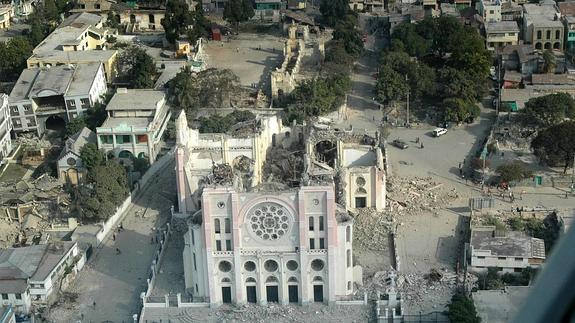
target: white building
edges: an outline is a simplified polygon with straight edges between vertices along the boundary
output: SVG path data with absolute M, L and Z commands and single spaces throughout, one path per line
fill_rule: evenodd
M 186 288 L 193 296 L 215 305 L 226 303 L 257 303 L 262 305 L 271 302 L 305 304 L 311 302 L 333 302 L 353 292 L 356 280 L 361 281 L 361 276 L 355 278 L 352 260 L 352 246 L 353 220 L 346 213 L 337 214 L 333 187 L 307 186 L 290 192 L 239 193 L 227 188 L 204 189 L 202 196 L 202 210 L 196 213 L 189 222 L 189 231 L 185 234 L 184 263 Z
M 8 156 L 12 150 L 11 133 L 12 127 L 12 123 L 10 117 L 8 98 L 7 94 L 0 94 L 0 165 L 4 158 Z
M 517 45 L 519 37 L 519 28 L 516 21 L 500 21 L 498 22 L 489 22 L 485 23 L 486 41 L 486 48 L 489 50 L 500 50 L 504 47 L 508 45 Z
M 109 116 L 102 125 L 96 129 L 98 140 L 98 147 L 108 152 L 112 152 L 116 157 L 129 159 L 133 157 L 149 159 L 150 164 L 154 162 L 161 148 L 161 139 L 171 115 L 170 109 L 166 102 L 165 93 L 161 91 L 146 89 L 131 89 L 119 88 L 106 107 Z
M 83 146 L 89 143 L 97 144 L 96 134 L 85 126 L 83 129 L 66 140 L 64 147 L 58 159 L 57 164 L 58 179 L 62 182 L 70 183 L 72 185 L 77 185 L 86 176 L 87 170 L 81 159 L 81 150 Z
M 85 113 L 88 108 L 101 100 L 101 96 L 106 93 L 107 89 L 102 63 L 91 63 L 87 64 L 64 65 L 49 67 L 25 69 L 21 74 L 9 97 L 11 117 L 15 132 L 35 132 L 39 137 L 43 134 L 51 122 L 67 122 Z
M 501 1 L 499 0 L 490 1 L 486 0 L 481 0 L 476 3 L 476 8 L 480 16 L 483 17 L 483 21 L 486 23 L 491 22 L 498 22 L 502 20 L 501 7 Z
M 542 264 L 545 260 L 545 245 L 543 240 L 527 236 L 522 232 L 511 231 L 505 232 L 496 231 L 494 226 L 487 226 L 485 227 L 476 227 L 472 228 L 470 243 L 470 270 L 475 271 L 484 271 L 491 267 L 496 267 L 502 272 L 521 272 L 523 268 L 530 267 L 536 267 Z
M 11 20 L 14 16 L 15 12 L 14 13 L 14 8 L 12 4 L 0 4 L 0 30 L 4 30 L 9 28 Z
M 27 247 L 4 249 L 0 251 L 0 292 L 1 296 L 0 303 L 3 306 L 11 305 L 17 313 L 29 313 L 33 303 L 44 304 L 57 288 L 57 284 L 62 277 L 67 267 L 74 267 L 76 258 L 79 252 L 77 242 L 59 242 L 46 245 L 35 245 Z

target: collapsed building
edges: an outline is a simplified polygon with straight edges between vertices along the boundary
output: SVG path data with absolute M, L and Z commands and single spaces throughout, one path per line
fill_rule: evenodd
M 284 126 L 276 114 L 261 114 L 254 120 L 239 125 L 226 134 L 204 134 L 188 127 L 184 111 L 176 120 L 177 135 L 176 168 L 178 195 L 178 213 L 188 216 L 188 224 L 183 255 L 186 291 L 197 301 L 203 301 L 215 306 L 225 303 L 251 303 L 266 304 L 270 302 L 306 304 L 310 302 L 333 302 L 350 296 L 362 282 L 362 269 L 353 265 L 353 219 L 346 211 L 355 208 L 368 207 L 385 208 L 385 185 L 384 162 L 377 133 L 373 136 L 354 135 L 351 131 L 333 131 L 321 126 L 305 125 Z

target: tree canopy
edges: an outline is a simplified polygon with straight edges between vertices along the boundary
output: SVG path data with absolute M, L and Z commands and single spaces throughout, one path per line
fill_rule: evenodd
M 380 95 L 384 93 L 396 93 L 407 83 L 410 91 L 410 100 L 419 100 L 427 98 L 438 100 L 455 99 L 462 99 L 449 101 L 451 107 L 446 115 L 458 120 L 466 115 L 473 116 L 478 110 L 471 107 L 471 103 L 480 99 L 487 90 L 486 83 L 491 63 L 490 54 L 485 48 L 483 39 L 476 30 L 464 25 L 454 17 L 446 16 L 441 16 L 437 18 L 427 18 L 415 24 L 408 22 L 403 23 L 397 26 L 391 35 L 390 44 L 382 53 L 378 86 L 375 93 L 381 103 L 397 100 L 401 95 Z M 401 76 L 407 76 L 407 82 L 401 81 L 399 77 L 390 71 L 395 72 Z M 387 84 L 386 77 L 391 77 L 392 81 Z M 391 89 L 385 91 L 386 86 Z M 461 100 L 467 101 L 464 105 Z
M 180 35 L 186 34 L 190 42 L 193 43 L 200 37 L 204 37 L 207 33 L 208 22 L 204 15 L 201 3 L 198 3 L 194 11 L 191 11 L 186 1 L 182 0 L 169 0 L 166 5 L 166 12 L 165 17 L 161 22 L 163 27 L 164 27 L 166 39 L 172 44 L 179 39 Z
M 568 93 L 557 93 L 546 95 L 541 97 L 533 98 L 526 102 L 525 108 L 521 110 L 521 117 L 523 125 L 538 127 L 547 127 L 558 124 L 565 120 L 566 118 L 573 119 L 575 118 L 575 101 Z
M 90 170 L 99 165 L 103 164 L 105 157 L 103 151 L 98 149 L 97 144 L 93 143 L 88 143 L 81 148 L 80 152 L 80 156 L 84 165 L 85 165 L 88 170 Z
M 79 192 L 82 217 L 95 220 L 101 220 L 106 219 L 113 215 L 117 208 L 124 200 L 129 193 L 126 172 L 124 167 L 114 160 L 110 160 L 100 164 L 96 165 L 91 168 L 88 173 L 87 180 L 88 184 L 81 187 Z
M 388 103 L 404 98 L 409 90 L 409 86 L 404 76 L 394 70 L 391 66 L 387 65 L 383 65 L 380 69 L 379 74 L 379 78 L 376 84 L 375 88 L 375 92 L 376 98 L 379 102 Z
M 223 18 L 231 24 L 235 25 L 237 30 L 240 23 L 248 20 L 255 15 L 253 4 L 251 0 L 229 0 L 224 4 Z
M 565 122 L 552 126 L 539 132 L 535 139 L 531 143 L 531 147 L 534 151 L 535 155 L 543 161 L 550 165 L 563 165 L 564 169 L 564 173 L 566 173 L 568 167 L 573 165 L 573 161 L 575 154 L 575 121 L 565 121 Z
M 15 37 L 5 42 L 0 42 L 0 81 L 7 81 L 16 80 L 19 76 L 22 70 L 26 68 L 26 61 L 31 54 L 33 48 L 28 39 L 21 37 Z
M 500 176 L 502 182 L 507 182 L 518 181 L 532 176 L 532 171 L 529 170 L 523 162 L 519 161 L 514 161 L 498 166 L 496 170 Z
M 323 18 L 323 22 L 328 26 L 334 27 L 337 22 L 341 20 L 348 14 L 349 10 L 349 0 L 322 0 L 320 4 L 320 12 Z
M 472 299 L 468 298 L 460 293 L 457 293 L 452 297 L 451 302 L 448 306 L 448 312 L 447 314 L 451 322 L 466 323 L 480 323 L 481 319 L 478 317 L 476 309 Z
M 444 120 L 448 121 L 459 122 L 465 122 L 473 120 L 480 115 L 480 110 L 478 106 L 473 102 L 468 101 L 464 99 L 458 98 L 448 98 L 443 101 L 444 116 Z
M 212 115 L 208 117 L 200 117 L 198 120 L 200 124 L 199 129 L 200 133 L 225 133 L 231 129 L 235 125 L 239 123 L 255 119 L 255 115 L 249 111 L 236 110 L 231 113 L 224 116 L 218 115 Z
M 346 92 L 351 89 L 351 81 L 348 75 L 344 74 L 335 74 L 328 76 L 309 80 L 305 80 L 299 83 L 291 93 L 288 100 L 289 104 L 286 110 L 288 121 L 297 120 L 300 124 L 306 117 L 313 116 L 318 116 L 335 110 L 345 102 Z
M 193 72 L 189 67 L 183 69 L 171 80 L 167 83 L 168 93 L 168 99 L 172 106 L 183 109 L 186 113 L 189 119 L 193 119 L 200 108 L 212 108 L 214 109 L 231 107 L 231 99 L 239 93 L 240 89 L 239 79 L 231 70 L 210 68 L 197 73 Z
M 117 61 L 118 73 L 119 73 L 118 78 L 123 81 L 130 84 L 128 85 L 132 88 L 150 88 L 154 85 L 157 74 L 158 74 L 156 66 L 152 57 L 143 49 L 136 46 L 129 46 L 120 53 Z
M 333 39 L 342 41 L 345 49 L 348 54 L 358 56 L 363 50 L 363 42 L 362 37 L 358 28 L 354 17 L 350 16 L 346 16 L 345 18 L 337 22 L 333 34 Z

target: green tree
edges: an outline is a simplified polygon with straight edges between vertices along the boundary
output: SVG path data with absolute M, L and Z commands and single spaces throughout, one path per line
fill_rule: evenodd
M 207 38 L 208 34 L 208 31 L 210 23 L 208 19 L 204 15 L 204 11 L 201 2 L 198 2 L 194 11 L 191 13 L 193 22 L 192 28 L 188 28 L 187 31 L 188 40 L 190 41 L 193 46 L 200 37 Z
M 379 78 L 375 87 L 375 93 L 377 101 L 383 103 L 389 103 L 400 99 L 406 97 L 407 93 L 409 90 L 409 85 L 405 77 L 397 72 L 388 65 L 383 65 L 380 69 L 379 74 Z
M 318 116 L 336 110 L 344 103 L 346 94 L 351 88 L 351 81 L 348 75 L 344 74 L 335 74 L 330 76 L 309 80 L 305 80 L 299 83 L 291 93 L 289 98 L 290 104 L 285 111 L 288 116 L 288 121 L 297 120 L 298 122 L 309 116 Z
M 325 63 L 324 67 L 329 69 L 331 67 L 333 71 L 337 72 L 342 70 L 350 73 L 355 57 L 346 51 L 345 44 L 343 40 L 332 40 L 326 43 Z
M 198 121 L 199 121 L 200 125 L 199 129 L 200 133 L 225 133 L 229 131 L 233 126 L 246 121 L 255 120 L 256 116 L 252 112 L 248 111 L 234 110 L 233 112 L 224 116 L 218 115 L 213 115 L 209 117 L 200 117 Z
M 334 27 L 337 22 L 341 20 L 348 14 L 349 10 L 349 0 L 322 0 L 320 4 L 320 12 L 323 18 L 323 22 L 328 26 Z
M 105 24 L 105 26 L 111 28 L 115 29 L 119 29 L 121 26 L 120 20 L 118 12 L 113 9 L 108 12 L 107 17 Z
M 187 3 L 183 0 L 168 0 L 166 4 L 166 10 L 165 17 L 161 23 L 164 28 L 166 38 L 169 42 L 173 44 L 177 39 L 178 41 L 180 35 L 183 34 L 187 27 L 193 23 L 193 17 L 190 11 Z
M 447 121 L 460 122 L 471 121 L 480 115 L 480 110 L 475 103 L 459 98 L 449 98 L 444 100 L 443 101 L 444 115 L 444 119 Z
M 575 118 L 575 101 L 568 93 L 558 93 L 546 95 L 541 97 L 533 98 L 526 102 L 525 109 L 521 110 L 522 118 L 522 123 L 527 126 L 541 127 L 543 128 L 558 124 L 565 120 L 566 118 L 573 119 Z
M 529 170 L 523 162 L 519 161 L 514 161 L 498 166 L 496 170 L 501 177 L 501 181 L 506 182 L 518 181 L 532 176 L 532 171 Z
M 188 114 L 195 115 L 199 106 L 199 94 L 200 90 L 194 71 L 193 73 L 189 66 L 186 66 L 171 80 L 167 83 L 168 91 L 168 100 L 173 108 L 183 109 Z
M 83 117 L 77 117 L 66 124 L 66 135 L 69 137 L 75 134 L 81 130 L 85 127 L 86 127 L 86 119 Z
M 80 157 L 83 163 L 89 171 L 90 170 L 97 166 L 102 165 L 105 159 L 103 151 L 98 149 L 97 144 L 93 143 L 88 143 L 81 148 L 80 153 Z
M 552 126 L 539 132 L 536 138 L 531 143 L 531 147 L 538 158 L 550 165 L 562 164 L 564 167 L 564 175 L 566 172 L 568 167 L 573 165 L 573 161 L 575 154 L 575 121 L 567 121 L 560 124 Z
M 158 74 L 156 66 L 152 57 L 146 53 L 144 49 L 134 46 L 130 46 L 120 53 L 117 64 L 119 74 L 118 77 L 124 81 L 129 83 L 131 88 L 149 88 L 153 87 L 157 74 Z
M 430 42 L 418 34 L 416 31 L 417 26 L 414 24 L 408 22 L 404 22 L 395 28 L 390 38 L 401 41 L 406 52 L 411 56 L 421 57 L 425 55 L 429 51 Z
M 22 70 L 26 68 L 26 61 L 31 54 L 33 49 L 30 43 L 26 38 L 20 37 L 15 37 L 5 42 L 0 42 L 0 81 L 9 81 L 16 80 L 19 76 Z
M 353 23 L 353 19 L 345 19 L 336 23 L 335 29 L 333 33 L 333 39 L 343 41 L 344 47 L 347 53 L 351 55 L 358 56 L 363 50 L 363 42 L 362 37 L 359 30 L 356 28 L 356 24 Z
M 132 166 L 134 171 L 139 172 L 141 173 L 139 174 L 144 174 L 150 166 L 149 160 L 146 158 L 132 158 Z
M 254 16 L 255 14 L 254 8 L 251 0 L 229 0 L 225 3 L 223 15 L 223 18 L 231 24 L 235 25 L 237 31 L 240 23 L 248 20 Z
M 124 167 L 115 161 L 112 160 L 96 166 L 89 170 L 87 178 L 88 184 L 83 187 L 80 191 L 80 201 L 82 216 L 89 219 L 100 220 L 106 219 L 113 215 L 117 208 L 124 200 L 129 193 L 126 172 Z
M 546 50 L 543 52 L 544 66 L 544 73 L 554 73 L 557 65 L 555 56 L 551 50 Z
M 469 102 L 475 102 L 479 96 L 475 82 L 464 72 L 450 67 L 439 69 L 438 72 L 438 86 L 437 90 L 440 97 L 447 98 L 454 97 L 463 99 Z
M 478 317 L 476 309 L 472 299 L 468 298 L 464 294 L 457 293 L 452 297 L 451 302 L 448 306 L 448 311 L 447 315 L 451 322 L 464 323 L 480 323 L 481 319 Z

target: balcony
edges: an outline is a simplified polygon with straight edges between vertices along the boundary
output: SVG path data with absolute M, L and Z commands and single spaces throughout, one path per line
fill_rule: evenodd
M 42 116 L 59 114 L 66 113 L 66 111 L 65 107 L 61 106 L 54 106 L 47 105 L 43 106 L 39 106 L 36 111 L 37 116 Z

